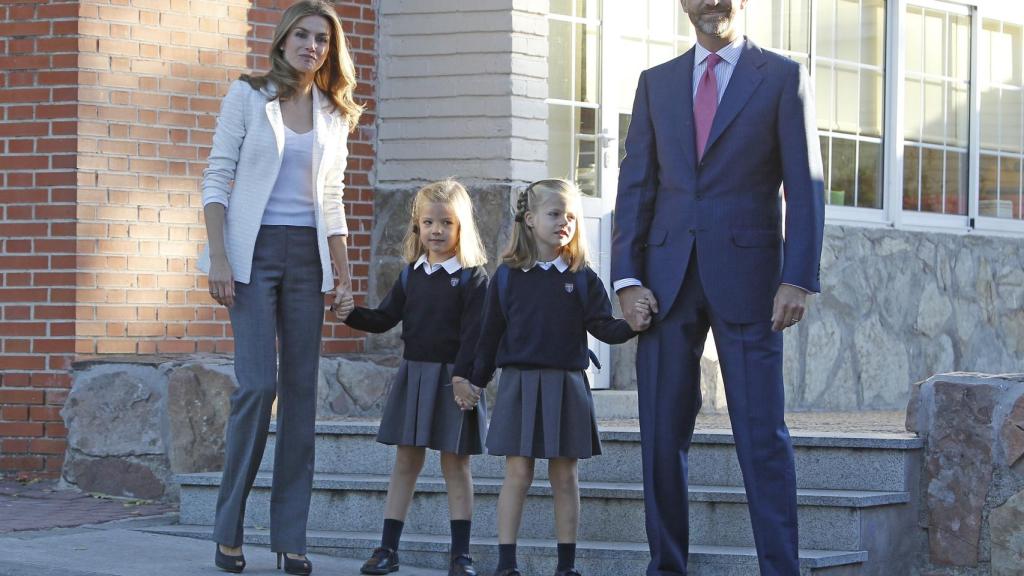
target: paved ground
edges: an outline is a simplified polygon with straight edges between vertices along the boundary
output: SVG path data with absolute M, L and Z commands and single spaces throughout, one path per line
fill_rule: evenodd
M 0 576 L 181 576 L 225 574 L 213 565 L 214 545 L 209 541 L 140 532 L 138 528 L 177 522 L 176 507 L 162 504 L 96 497 L 73 490 L 60 490 L 53 480 L 26 483 L 0 479 Z M 246 546 L 246 575 L 279 575 L 284 573 L 276 569 L 275 556 L 266 547 Z M 358 575 L 361 561 L 311 554 L 316 574 L 335 576 Z M 443 572 L 403 566 L 402 575 L 441 576 Z
M 176 513 L 176 506 L 90 496 L 76 490 L 58 490 L 55 481 L 39 481 L 26 483 L 0 479 L 0 534 L 18 531 L 29 531 L 78 526 L 136 518 Z

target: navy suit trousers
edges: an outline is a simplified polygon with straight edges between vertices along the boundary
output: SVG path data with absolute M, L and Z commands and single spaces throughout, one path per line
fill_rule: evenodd
M 795 470 L 792 444 L 784 418 L 783 341 L 782 332 L 773 332 L 769 321 L 747 324 L 726 323 L 709 306 L 697 266 L 696 249 L 691 256 L 681 292 L 663 318 L 639 336 L 637 363 L 647 532 L 651 554 L 647 576 L 679 576 L 687 574 L 689 532 L 687 488 L 687 458 L 697 414 L 701 408 L 700 363 L 708 330 L 712 331 L 720 361 L 737 453 L 744 481 L 761 574 L 768 576 L 795 576 L 799 575 Z

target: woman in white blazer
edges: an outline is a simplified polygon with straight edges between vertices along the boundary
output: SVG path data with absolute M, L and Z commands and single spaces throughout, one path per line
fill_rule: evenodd
M 317 375 L 324 310 L 323 294 L 335 288 L 334 305 L 344 315 L 353 307 L 346 250 L 347 230 L 342 199 L 347 155 L 347 135 L 356 125 L 362 108 L 353 101 L 354 68 L 335 9 L 324 0 L 302 0 L 285 11 L 274 33 L 270 54 L 271 70 L 261 75 L 244 75 L 230 86 L 221 108 L 203 181 L 203 203 L 210 248 L 200 264 L 208 267 L 210 296 L 229 309 L 234 337 L 236 378 L 239 386 L 231 400 L 224 469 L 218 500 L 213 538 L 217 543 L 215 565 L 230 572 L 241 572 L 246 564 L 242 554 L 244 505 L 258 470 L 265 446 L 273 401 L 278 398 L 276 444 L 270 512 L 270 546 L 289 574 L 310 574 L 313 566 L 306 557 L 306 529 L 312 482 Z M 338 274 L 337 287 L 331 265 L 332 258 Z

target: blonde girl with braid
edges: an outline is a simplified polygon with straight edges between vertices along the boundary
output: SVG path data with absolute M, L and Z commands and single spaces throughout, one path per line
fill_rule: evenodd
M 519 194 L 511 243 L 489 286 L 471 382 L 481 388 L 488 384 L 497 366 L 502 369 L 486 443 L 489 454 L 506 456 L 505 476 L 497 507 L 499 558 L 497 576 L 519 576 L 514 553 L 526 493 L 533 480 L 535 459 L 547 459 L 552 490 L 558 551 L 557 576 L 580 576 L 575 567 L 575 547 L 579 516 L 578 459 L 601 454 L 592 399 L 585 372 L 593 356 L 587 348 L 587 332 L 610 345 L 625 342 L 636 334 L 623 319 L 614 318 L 608 295 L 598 275 L 588 265 L 579 191 L 573 183 L 558 179 L 544 179 L 530 185 Z

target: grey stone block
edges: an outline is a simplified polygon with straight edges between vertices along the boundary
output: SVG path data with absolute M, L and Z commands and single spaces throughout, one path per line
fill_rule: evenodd
M 832 489 L 908 491 L 907 473 L 921 444 L 921 439 L 888 435 L 794 435 L 798 487 L 810 489 Z M 374 421 L 351 422 L 321 422 L 317 424 L 318 436 L 315 471 L 339 474 L 390 474 L 394 460 L 394 449 L 377 443 L 374 439 L 378 425 Z M 617 482 L 643 482 L 638 429 L 632 428 L 603 428 L 599 431 L 605 452 L 600 456 L 579 462 L 580 481 Z M 702 432 L 694 435 L 689 457 L 691 483 L 697 485 L 742 486 L 742 478 L 736 457 L 732 436 L 726 432 Z M 504 459 L 485 455 L 472 457 L 473 478 L 502 478 L 504 474 Z M 438 453 L 429 450 L 422 477 L 441 477 Z M 261 467 L 263 471 L 273 470 L 274 438 L 272 434 Z M 547 479 L 546 461 L 537 461 L 536 476 L 540 479 Z

